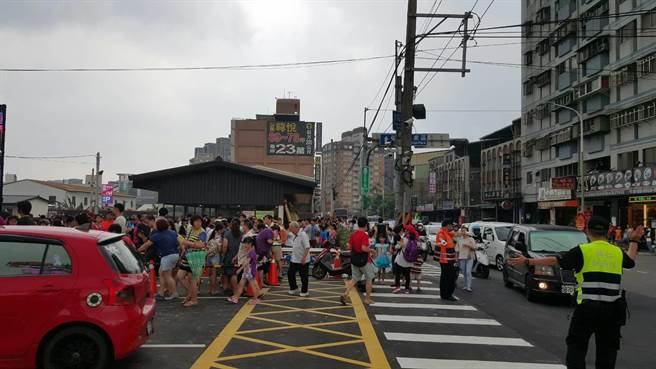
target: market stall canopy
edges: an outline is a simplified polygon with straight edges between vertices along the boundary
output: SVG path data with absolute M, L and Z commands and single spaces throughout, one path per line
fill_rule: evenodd
M 236 164 L 218 159 L 214 161 L 183 166 L 130 176 L 134 187 L 158 192 L 158 202 L 168 204 L 190 206 L 258 208 L 271 208 L 280 204 L 285 199 L 294 203 L 303 203 L 312 197 L 315 185 L 314 178 L 263 167 L 254 167 Z

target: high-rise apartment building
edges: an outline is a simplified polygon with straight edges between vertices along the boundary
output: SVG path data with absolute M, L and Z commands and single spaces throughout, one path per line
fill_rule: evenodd
M 322 163 L 321 188 L 322 208 L 324 212 L 333 212 L 337 209 L 345 209 L 349 215 L 358 214 L 364 214 L 362 192 L 362 167 L 366 162 L 368 150 L 363 150 L 358 157 L 366 131 L 364 127 L 359 127 L 343 133 L 340 141 L 333 141 L 323 146 L 322 151 Z M 385 155 L 383 149 L 374 149 L 369 156 L 369 199 L 384 193 L 385 189 Z
M 580 134 L 584 136 L 583 188 L 585 192 L 585 213 L 603 216 L 621 225 L 651 224 L 656 218 L 654 169 L 656 164 L 656 37 L 650 37 L 656 24 L 656 0 L 522 0 L 523 43 L 522 94 L 522 192 L 524 204 L 524 222 L 574 224 L 580 195 L 577 186 Z M 561 106 L 573 109 L 583 116 L 583 133 L 579 128 L 577 113 Z
M 218 137 L 214 143 L 206 143 L 201 147 L 196 147 L 194 151 L 194 158 L 190 159 L 190 164 L 196 164 L 215 160 L 217 157 L 221 157 L 225 161 L 232 161 L 232 153 L 230 137 Z

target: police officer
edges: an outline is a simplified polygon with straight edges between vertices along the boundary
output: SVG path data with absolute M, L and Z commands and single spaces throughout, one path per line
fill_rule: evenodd
M 622 295 L 621 282 L 623 268 L 629 269 L 635 266 L 638 243 L 644 231 L 642 226 L 635 228 L 630 235 L 630 244 L 628 254 L 618 247 L 607 242 L 606 238 L 609 223 L 599 216 L 592 216 L 588 222 L 587 233 L 590 242 L 578 246 L 556 257 L 527 258 L 522 255 L 507 260 L 511 265 L 560 265 L 562 269 L 575 271 L 578 284 L 577 297 L 577 306 L 571 319 L 569 331 L 566 339 L 567 347 L 566 365 L 568 369 L 585 369 L 585 360 L 590 336 L 595 333 L 596 351 L 596 369 L 615 369 L 616 356 L 620 345 L 620 328 L 625 322 L 626 304 Z

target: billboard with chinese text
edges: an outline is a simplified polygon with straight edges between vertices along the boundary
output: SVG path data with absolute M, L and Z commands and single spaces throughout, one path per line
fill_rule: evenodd
M 267 155 L 294 156 L 309 156 L 314 155 L 315 149 L 315 122 L 300 122 L 269 122 L 267 126 Z

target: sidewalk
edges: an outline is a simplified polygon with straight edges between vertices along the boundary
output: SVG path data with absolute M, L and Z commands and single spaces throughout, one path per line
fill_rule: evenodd
M 351 294 L 352 305 L 342 306 L 337 298 L 344 288 L 343 280 L 311 282 L 309 299 L 289 295 L 285 286 L 271 288 L 262 302 L 255 306 L 246 304 L 240 310 L 197 360 L 191 369 L 219 368 L 223 369 L 288 368 L 309 367 L 314 369 L 355 368 L 367 368 L 386 369 L 390 368 L 359 295 L 354 290 Z

